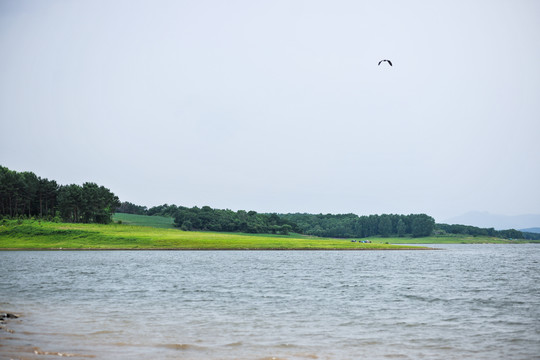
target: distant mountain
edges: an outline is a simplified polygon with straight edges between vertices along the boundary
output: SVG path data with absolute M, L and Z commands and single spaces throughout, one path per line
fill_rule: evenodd
M 523 232 L 536 233 L 540 233 L 540 227 L 534 227 L 532 228 L 518 229 Z
M 511 216 L 497 214 L 493 214 L 486 212 L 472 211 L 474 212 L 469 212 L 462 215 L 447 219 L 442 223 L 469 225 L 484 228 L 493 228 L 497 230 L 514 229 L 539 228 L 540 224 L 540 215 L 534 214 Z

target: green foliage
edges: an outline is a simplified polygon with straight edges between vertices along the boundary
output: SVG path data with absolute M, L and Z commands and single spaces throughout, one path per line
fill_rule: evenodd
M 406 226 L 403 220 L 404 219 L 399 219 L 397 223 L 396 230 L 398 236 L 400 237 L 404 237 L 406 233 Z
M 35 217 L 56 222 L 89 223 L 109 224 L 116 210 L 126 215 L 141 216 L 138 220 L 128 219 L 115 220 L 127 223 L 146 225 L 167 228 L 173 225 L 187 231 L 202 230 L 206 231 L 235 232 L 258 234 L 287 234 L 291 232 L 320 237 L 347 238 L 362 238 L 378 236 L 387 237 L 425 237 L 434 234 L 455 234 L 512 239 L 540 239 L 540 234 L 524 233 L 513 229 L 500 231 L 461 225 L 436 224 L 433 218 L 425 214 L 396 215 L 392 214 L 361 216 L 353 214 L 260 214 L 254 211 L 238 211 L 213 209 L 207 206 L 189 208 L 180 206 L 163 204 L 149 209 L 129 202 L 120 203 L 118 198 L 109 189 L 87 181 L 81 186 L 75 184 L 60 186 L 53 180 L 43 179 L 30 172 L 16 172 L 0 165 L 0 216 L 15 219 L 21 224 L 25 219 Z M 145 215 L 157 216 L 150 222 Z
M 493 228 L 481 228 L 472 226 L 455 224 L 451 225 L 447 224 L 436 224 L 436 229 L 444 233 L 449 234 L 456 234 L 476 236 L 491 237 L 496 237 L 508 239 L 528 239 L 533 240 L 536 238 L 532 236 L 527 236 L 527 234 L 513 229 L 507 230 L 502 230 L 498 231 Z
M 524 232 L 522 231 L 523 238 L 529 240 L 540 240 L 540 233 L 526 232 Z
M 175 205 L 162 204 L 164 205 L 162 205 L 156 206 L 149 209 L 148 208 L 147 215 L 153 216 L 156 215 L 170 217 L 174 217 L 175 214 L 178 209 L 179 208 Z
M 69 222 L 97 223 L 106 224 L 112 221 L 113 209 L 116 209 L 120 204 L 118 198 L 108 189 L 93 183 L 86 182 L 81 186 L 74 184 L 60 187 L 58 198 L 58 206 L 62 219 Z
M 88 182 L 80 186 L 75 184 L 63 186 L 58 186 L 57 182 L 37 177 L 33 172 L 16 172 L 0 166 L 0 214 L 14 218 L 22 216 L 35 217 L 57 221 L 62 220 L 70 222 L 101 223 L 109 223 L 114 210 L 120 205 L 118 198 L 107 188 Z
M 281 214 L 280 217 L 296 225 L 297 232 L 315 236 L 346 238 L 363 238 L 377 236 L 400 236 L 402 237 L 407 235 L 424 236 L 430 235 L 433 230 L 435 222 L 434 219 L 424 214 L 401 215 L 389 214 L 362 216 L 352 214 L 342 214 L 338 215 L 328 214 L 324 215 L 304 214 L 297 213 L 295 214 Z
M 0 214 L 6 216 L 13 218 L 24 214 L 29 216 L 50 217 L 54 216 L 57 200 L 58 184 L 53 180 L 43 179 L 30 172 L 18 172 L 10 170 L 6 167 L 0 166 Z
M 290 225 L 286 224 L 281 227 L 280 232 L 283 235 L 287 235 L 292 231 L 292 227 Z
M 147 215 L 148 210 L 146 206 L 141 206 L 128 202 L 122 202 L 118 208 L 116 209 L 116 213 L 123 213 L 141 215 Z
M 411 227 L 411 232 L 413 237 L 429 236 L 432 232 L 434 228 L 435 222 L 433 218 L 428 216 L 424 214 L 414 216 L 412 220 Z
M 392 221 L 389 215 L 381 215 L 379 219 L 378 230 L 378 232 L 381 236 L 386 237 L 391 236 L 389 235 L 393 233 L 393 230 Z
M 241 210 L 237 211 L 227 210 L 213 209 L 208 206 L 190 208 L 165 204 L 160 207 L 160 214 L 165 215 L 173 214 L 175 225 L 185 231 L 198 230 L 209 231 L 238 232 L 258 234 L 263 233 L 274 234 L 278 233 L 285 234 L 295 231 L 295 224 L 288 221 L 275 214 L 260 214 L 254 211 L 247 211 Z

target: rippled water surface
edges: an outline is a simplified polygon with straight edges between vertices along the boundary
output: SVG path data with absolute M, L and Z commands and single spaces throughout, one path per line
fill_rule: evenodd
M 73 358 L 130 359 L 462 359 L 540 359 L 540 245 L 440 245 L 443 251 L 84 251 L 0 252 L 0 311 L 18 313 L 22 317 L 7 322 L 0 332 L 0 358 L 54 358 L 46 355 L 69 355 Z

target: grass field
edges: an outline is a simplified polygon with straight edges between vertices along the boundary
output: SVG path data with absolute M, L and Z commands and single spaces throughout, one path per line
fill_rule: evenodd
M 122 224 L 131 225 L 144 226 L 148 226 L 158 228 L 167 228 L 171 229 L 175 228 L 173 222 L 173 218 L 169 217 L 159 216 L 151 216 L 130 214 L 120 213 L 115 213 L 113 216 L 113 221 L 118 223 L 120 220 Z
M 436 236 L 413 238 L 369 238 L 374 243 L 406 244 L 484 244 L 489 243 L 494 244 L 523 243 L 528 241 L 517 241 L 492 237 L 482 236 L 477 237 L 464 235 L 446 235 L 442 236 Z
M 462 235 L 446 235 L 444 236 L 437 236 L 414 238 L 409 237 L 399 238 L 384 238 L 376 237 L 368 238 L 372 243 L 385 244 L 434 244 L 457 243 L 479 244 L 484 243 L 514 243 L 517 241 L 491 237 L 477 237 Z M 157 216 L 136 215 L 132 214 L 116 213 L 112 219 L 116 222 L 121 221 L 122 224 L 154 227 L 159 228 L 165 228 L 176 229 L 173 224 L 173 219 L 169 217 Z M 250 236 L 265 237 L 276 237 L 275 235 L 265 234 L 248 235 Z M 281 236 L 280 238 L 288 237 L 291 238 L 305 238 L 295 234 L 287 236 Z M 229 235 L 246 236 L 246 234 L 230 233 L 226 233 Z
M 363 244 L 344 239 L 330 239 L 293 235 L 284 236 L 278 235 L 259 235 L 237 234 L 206 232 L 187 232 L 175 229 L 169 229 L 121 224 L 112 224 L 108 225 L 60 223 L 27 220 L 20 222 L 14 221 L 4 221 L 0 226 L 0 249 L 151 249 L 236 250 L 248 249 L 253 250 L 357 250 L 381 250 L 422 249 L 418 246 L 410 246 L 390 245 L 382 243 Z
M 401 246 L 392 244 L 412 244 L 477 243 L 515 243 L 516 241 L 487 237 L 458 236 L 454 235 L 416 238 L 369 238 L 372 244 L 365 244 L 347 239 L 337 239 L 310 237 L 297 234 L 283 235 L 228 233 L 204 232 L 185 232 L 174 227 L 172 218 L 159 216 L 149 216 L 118 213 L 113 216 L 114 223 L 109 225 L 42 222 L 34 220 L 16 221 L 3 220 L 0 224 L 0 249 L 169 249 L 322 249 L 363 249 L 394 249 L 419 248 L 419 246 Z

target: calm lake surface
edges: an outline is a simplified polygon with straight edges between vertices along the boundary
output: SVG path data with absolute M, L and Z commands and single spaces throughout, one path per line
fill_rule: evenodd
M 47 355 L 71 355 L 75 358 L 125 359 L 540 359 L 540 245 L 436 245 L 441 251 L 35 251 L 0 251 L 0 311 L 20 314 L 21 318 L 8 321 L 4 326 L 15 332 L 0 331 L 0 358 L 55 358 Z

